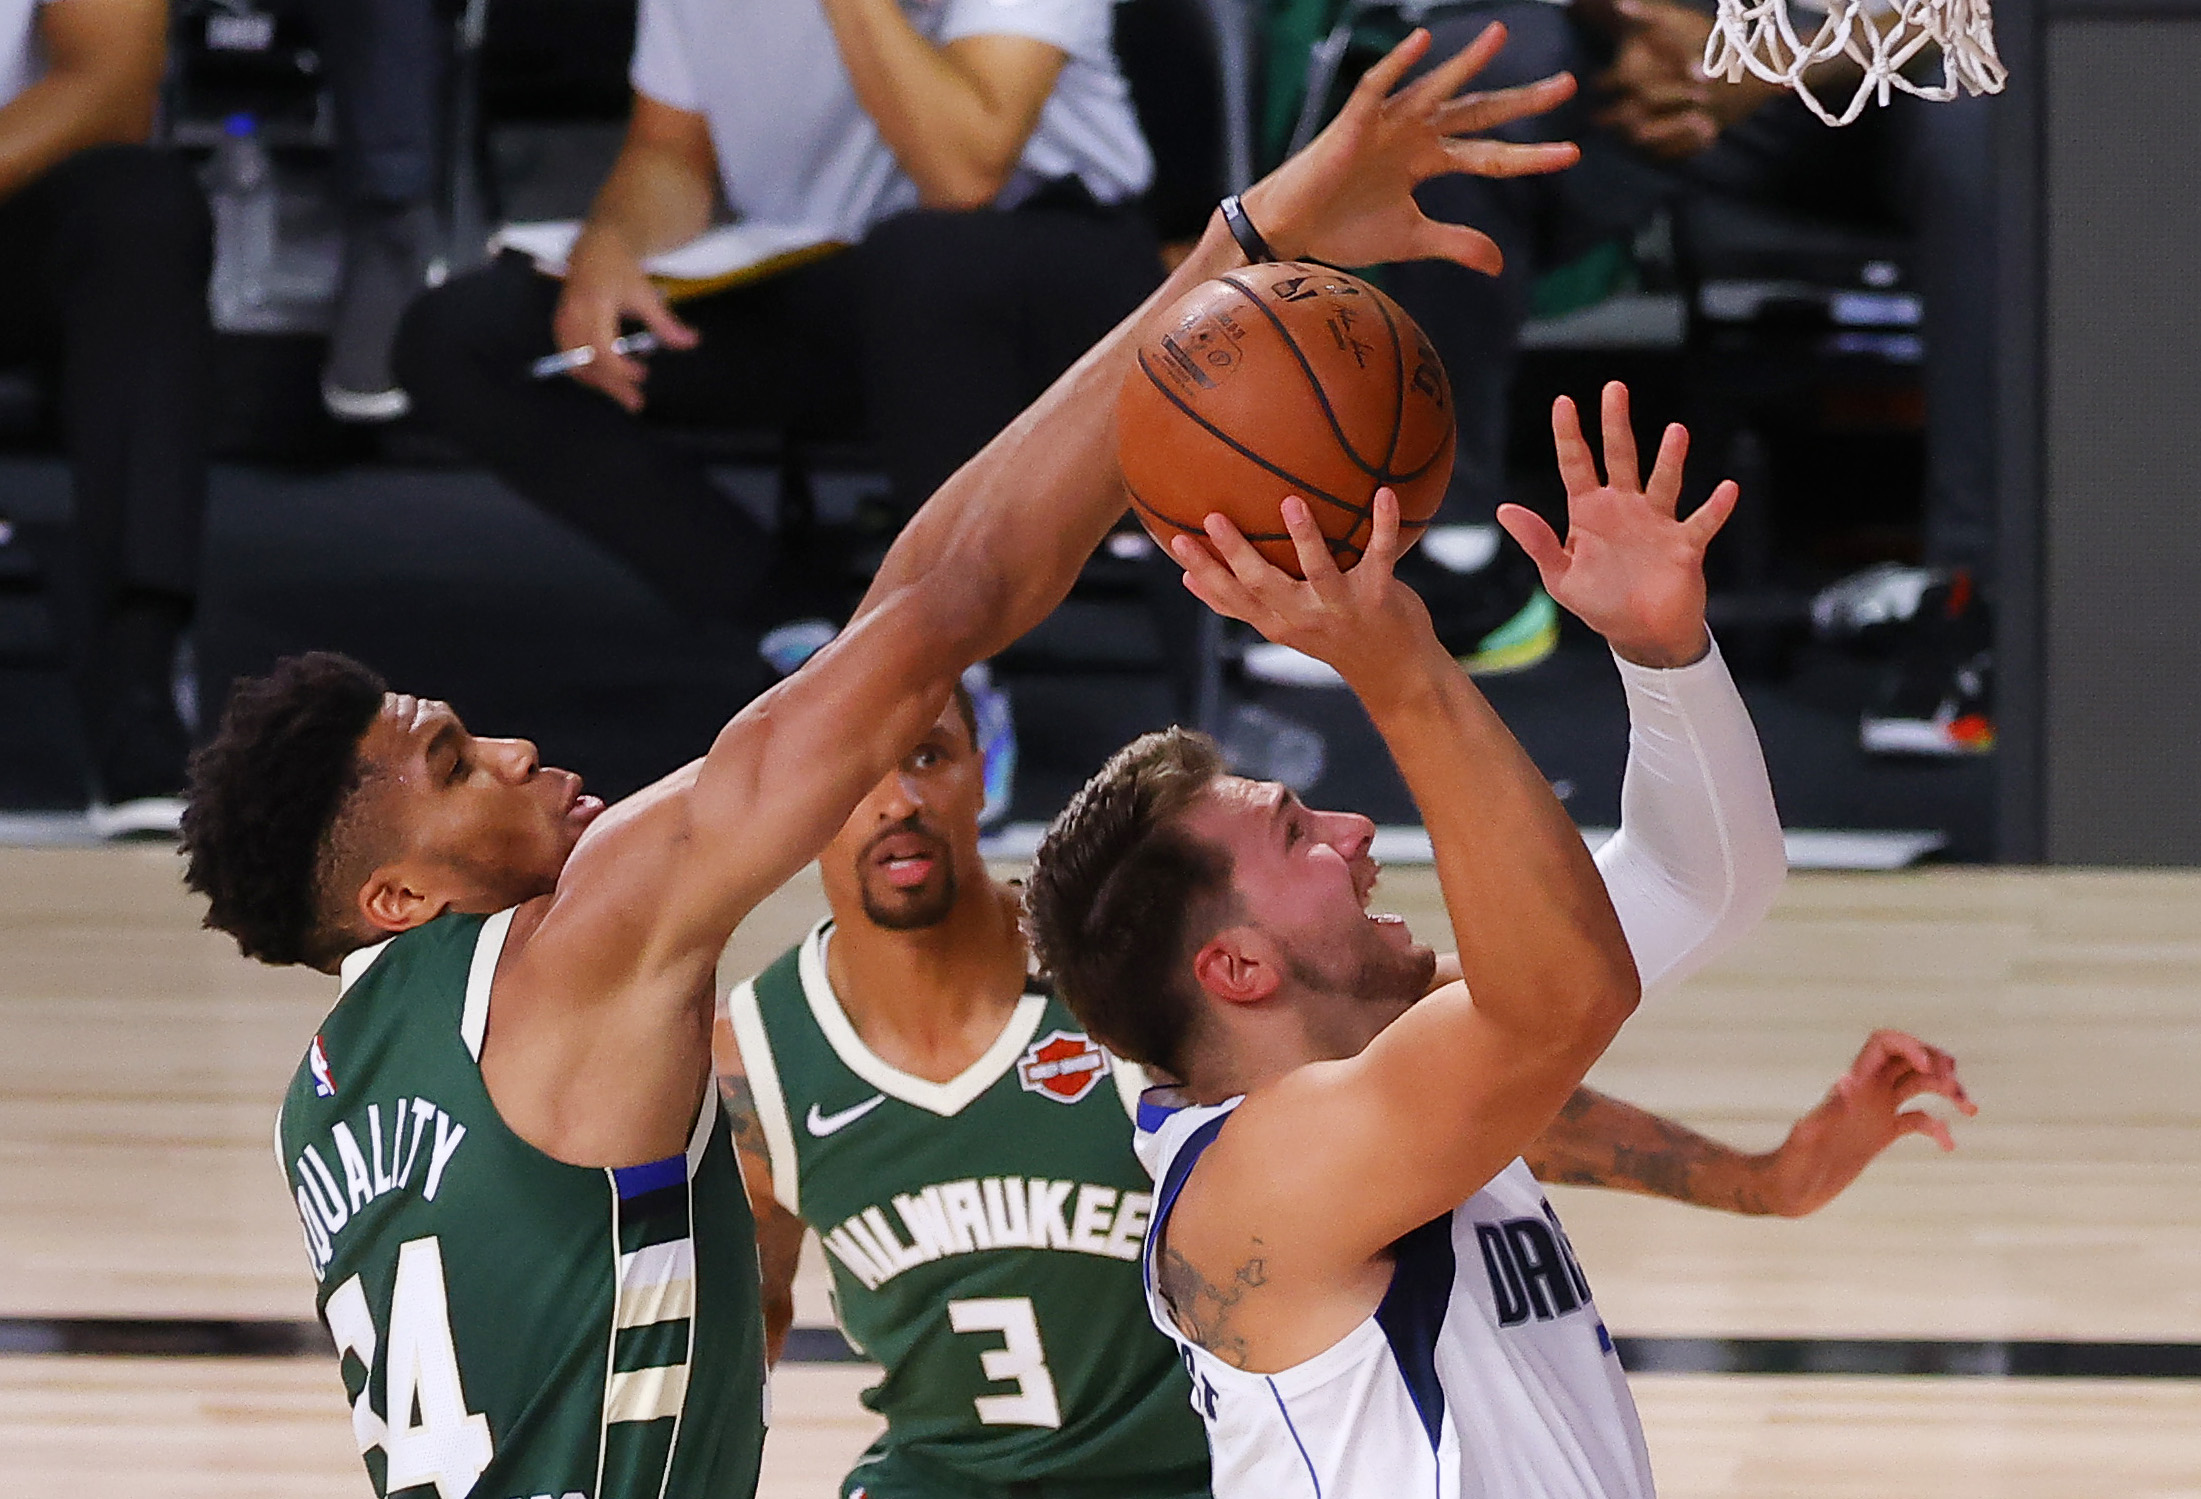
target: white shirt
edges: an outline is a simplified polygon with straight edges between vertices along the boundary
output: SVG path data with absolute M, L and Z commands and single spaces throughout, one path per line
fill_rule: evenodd
M 38 14 L 45 0 L 0 0 L 0 107 L 10 102 L 41 78 L 45 70 L 43 52 L 38 33 Z
M 660 103 L 706 116 L 727 200 L 741 218 L 809 227 L 835 239 L 858 240 L 882 219 L 917 205 L 918 192 L 859 103 L 819 0 L 642 0 L 631 77 L 635 91 Z M 1099 202 L 1116 203 L 1145 191 L 1153 166 L 1110 46 L 1112 0 L 901 0 L 915 29 L 937 45 L 980 34 L 1028 37 L 1060 48 L 1068 57 L 1003 198 L 1010 203 L 1040 181 L 1076 175 Z
M 1138 1152 L 1159 1184 L 1146 1245 L 1149 1314 L 1185 1355 L 1210 1441 L 1215 1499 L 1396 1499 L 1651 1499 L 1654 1489 L 1640 1426 L 1611 1339 L 1567 1238 L 1526 1164 L 1517 1159 L 1459 1207 L 1398 1241 L 1390 1289 L 1376 1312 L 1324 1352 L 1274 1375 L 1241 1371 L 1183 1337 L 1161 1296 L 1150 1260 L 1192 1166 L 1241 1099 L 1171 1110 L 1162 1101 L 1140 1103 Z M 1785 849 L 1756 733 L 1716 649 L 1701 663 L 1665 672 L 1619 663 L 1631 717 L 1620 831 L 1596 856 L 1647 995 L 1674 985 L 1755 925 L 1769 907 L 1785 873 Z

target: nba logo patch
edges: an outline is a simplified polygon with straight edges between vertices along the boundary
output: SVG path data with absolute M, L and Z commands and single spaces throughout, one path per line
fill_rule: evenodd
M 1023 1089 L 1072 1105 L 1084 1099 L 1109 1071 L 1109 1055 L 1084 1034 L 1056 1030 L 1028 1048 L 1017 1067 Z
M 333 1098 L 337 1091 L 322 1038 L 316 1035 L 311 1044 L 307 1056 L 307 1063 L 314 1082 L 315 1095 L 320 1098 Z

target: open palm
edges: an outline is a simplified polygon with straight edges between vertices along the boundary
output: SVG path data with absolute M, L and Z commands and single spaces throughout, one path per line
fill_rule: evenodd
M 1708 544 L 1732 512 L 1740 493 L 1733 481 L 1723 481 L 1706 502 L 1686 518 L 1676 518 L 1689 435 L 1678 423 L 1666 428 L 1648 483 L 1641 483 L 1625 385 L 1615 381 L 1604 386 L 1601 405 L 1605 475 L 1601 478 L 1572 401 L 1562 396 L 1554 403 L 1553 426 L 1558 463 L 1568 496 L 1568 529 L 1564 542 L 1538 514 L 1518 505 L 1501 506 L 1496 518 L 1536 563 L 1550 596 L 1596 631 L 1624 658 L 1649 666 L 1676 667 L 1699 658 L 1706 651 L 1704 557 Z
M 1344 266 L 1441 257 L 1494 276 L 1503 265 L 1498 246 L 1478 229 L 1428 219 L 1411 195 L 1419 184 L 1447 173 L 1506 178 L 1560 171 L 1579 159 L 1579 149 L 1569 142 L 1515 142 L 1469 136 L 1549 110 L 1572 95 L 1576 80 L 1564 73 L 1510 89 L 1462 94 L 1465 84 L 1495 56 L 1506 40 L 1505 26 L 1493 22 L 1465 49 L 1410 83 L 1401 82 L 1430 47 L 1429 32 L 1418 28 L 1365 74 L 1340 112 L 1309 146 L 1245 193 L 1246 207 L 1283 259 L 1309 257 Z

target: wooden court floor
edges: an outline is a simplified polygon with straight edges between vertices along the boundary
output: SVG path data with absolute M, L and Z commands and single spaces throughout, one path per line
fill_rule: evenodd
M 1873 1025 L 1903 1025 L 1956 1052 L 1981 1111 L 1946 1158 L 1918 1139 L 1903 1142 L 1842 1200 L 1804 1223 L 1742 1220 L 1578 1189 L 1553 1191 L 1611 1324 L 1620 1335 L 2201 1342 L 2201 874 L 1934 870 L 1895 876 L 1796 876 L 1761 933 L 1681 991 L 1647 1004 L 1592 1079 L 1601 1087 L 1757 1149 L 1822 1092 Z M 203 931 L 164 851 L 0 850 L 0 1317 L 290 1319 L 311 1316 L 310 1277 L 267 1145 L 275 1101 L 332 995 L 326 979 L 255 969 Z M 2201 1495 L 2201 1381 L 1650 1374 L 1634 1381 L 1666 1495 Z M 332 1366 L 319 1359 L 147 1358 L 0 1355 L 0 1495 L 356 1495 L 364 1492 Z M 854 1398 L 867 1379 L 858 1365 L 800 1365 L 780 1374 L 764 1492 L 774 1499 L 826 1494 L 874 1428 Z M 734 941 L 727 969 L 751 970 L 793 939 L 821 907 L 808 878 L 772 900 Z M 1389 875 L 1386 899 L 1431 934 L 1443 926 L 1426 871 Z M 816 1271 L 800 1286 L 798 1321 L 826 1320 Z

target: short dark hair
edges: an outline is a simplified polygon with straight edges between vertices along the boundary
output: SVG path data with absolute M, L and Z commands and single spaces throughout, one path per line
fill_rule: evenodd
M 1025 897 L 1031 938 L 1040 963 L 1080 1022 L 1117 1055 L 1182 1076 L 1185 1050 L 1198 1012 L 1198 993 L 1186 963 L 1196 942 L 1207 939 L 1230 906 L 1231 861 L 1225 850 L 1195 837 L 1181 825 L 1181 816 L 1225 768 L 1216 742 L 1197 732 L 1174 728 L 1142 736 L 1115 754 L 1056 817 L 1037 853 Z
M 381 708 L 388 687 L 378 673 L 336 652 L 315 652 L 281 659 L 266 676 L 239 681 L 230 695 L 218 733 L 192 756 L 182 833 L 187 885 L 210 901 L 204 924 L 234 937 L 245 956 L 270 964 L 332 967 L 353 944 L 341 925 L 325 915 L 325 876 L 340 815 L 363 781 L 359 744 Z

